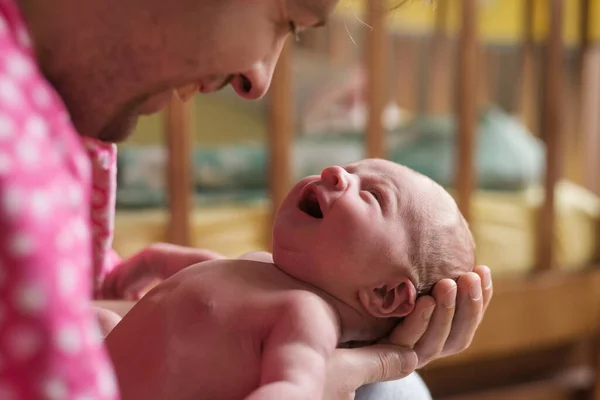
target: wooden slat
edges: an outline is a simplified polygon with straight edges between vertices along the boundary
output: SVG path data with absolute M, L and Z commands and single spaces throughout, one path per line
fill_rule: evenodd
M 552 268 L 554 260 L 553 253 L 554 224 L 555 218 L 554 210 L 555 200 L 554 191 L 556 183 L 560 176 L 562 159 L 561 152 L 563 145 L 563 111 L 561 106 L 563 97 L 563 43 L 562 39 L 563 17 L 563 0 L 549 0 L 550 25 L 547 43 L 544 79 L 544 94 L 542 116 L 542 128 L 546 146 L 545 200 L 538 216 L 539 221 L 538 240 L 538 260 L 537 267 L 540 271 Z
M 587 373 L 582 382 L 566 379 L 562 377 L 554 377 L 547 379 L 513 386 L 498 388 L 470 394 L 444 397 L 439 397 L 439 400 L 538 400 L 573 400 L 575 392 L 585 389 L 589 389 L 591 382 Z
M 587 49 L 584 59 L 581 93 L 582 100 L 581 113 L 581 123 L 582 145 L 580 154 L 583 154 L 584 162 L 584 183 L 586 187 L 600 195 L 600 163 L 598 159 L 598 154 L 600 147 L 600 45 L 596 45 Z
M 580 140 L 577 147 L 578 154 L 583 155 L 581 168 L 583 172 L 583 184 L 595 193 L 600 194 L 600 175 L 598 171 L 600 164 L 598 160 L 598 152 L 600 148 L 600 106 L 600 45 L 591 43 L 590 36 L 590 0 L 581 0 L 580 9 L 580 37 L 579 62 L 580 72 L 579 76 L 580 132 Z
M 500 357 L 521 352 L 533 351 L 571 342 L 598 332 L 600 312 L 600 270 L 594 268 L 582 273 L 540 272 L 531 278 L 505 279 L 495 282 L 494 297 L 470 347 L 465 351 L 454 356 L 440 359 L 432 363 L 432 367 L 463 364 L 487 358 Z
M 587 385 L 591 386 L 593 375 L 590 376 L 589 371 L 593 370 L 592 359 L 589 354 L 591 349 L 589 340 L 573 342 L 541 350 L 537 349 L 505 354 L 497 357 L 472 361 L 468 363 L 447 364 L 442 366 L 434 365 L 429 365 L 419 372 L 436 400 L 443 396 L 455 396 L 474 393 L 481 393 L 494 388 L 513 388 L 523 384 L 557 377 L 565 374 L 569 377 L 581 376 L 573 372 L 583 369 L 587 370 Z M 571 387 L 575 384 L 582 379 L 570 379 Z
M 289 189 L 291 182 L 291 158 L 292 154 L 291 149 L 294 136 L 294 128 L 292 72 L 292 58 L 293 44 L 289 39 L 283 49 L 274 73 L 272 84 L 269 93 L 268 131 L 269 169 L 269 188 L 270 192 L 272 221 L 274 221 L 276 211 L 283 201 Z M 268 235 L 270 236 L 270 229 Z
M 484 46 L 480 46 L 480 54 L 479 58 L 484 61 L 479 64 L 479 83 L 478 85 L 479 95 L 477 103 L 480 106 L 486 107 L 496 102 L 498 98 L 498 87 L 497 83 L 498 71 L 497 67 L 499 59 L 498 55 L 492 50 Z
M 477 99 L 478 95 L 477 84 L 479 80 L 478 75 L 478 63 L 479 51 L 477 35 L 477 0 L 463 0 L 461 4 L 462 25 L 460 34 L 459 55 L 458 107 L 458 129 L 456 177 L 456 184 L 458 196 L 458 206 L 468 222 L 470 215 L 471 194 L 474 188 L 476 175 L 474 159 L 474 152 L 476 136 L 477 116 Z
M 577 64 L 578 70 L 575 76 L 575 80 L 570 79 L 565 88 L 567 92 L 563 104 L 566 114 L 564 128 L 566 132 L 567 150 L 565 166 L 565 178 L 573 180 L 575 183 L 587 186 L 589 182 L 590 168 L 597 168 L 594 164 L 588 165 L 586 154 L 588 150 L 585 134 L 586 130 L 586 124 L 589 120 L 590 115 L 586 113 L 586 94 L 588 90 L 585 86 L 590 77 L 585 67 L 587 55 L 589 53 L 590 41 L 589 23 L 590 17 L 590 0 L 578 0 L 579 11 L 578 16 L 578 24 L 579 28 L 578 37 L 579 45 L 577 51 L 578 60 Z M 594 187 L 587 187 L 594 191 Z M 594 150 L 594 155 L 598 154 Z
M 522 60 L 521 73 L 521 83 L 517 88 L 517 102 L 518 112 L 523 122 L 535 137 L 539 135 L 538 122 L 539 117 L 538 108 L 538 89 L 537 67 L 535 58 L 534 37 L 534 28 L 535 0 L 523 0 L 523 39 L 521 53 Z
M 177 95 L 174 94 L 166 111 L 165 121 L 166 141 L 168 161 L 167 166 L 167 179 L 169 210 L 169 218 L 167 240 L 172 243 L 188 247 L 191 243 L 190 230 L 190 214 L 192 206 L 193 193 L 192 176 L 193 124 L 194 120 L 193 107 L 193 99 L 186 102 L 182 101 Z
M 367 31 L 365 62 L 367 69 L 367 98 L 368 116 L 366 142 L 366 153 L 368 157 L 385 157 L 385 134 L 382 117 L 387 98 L 386 89 L 387 85 L 388 45 L 386 27 L 386 16 L 389 11 L 385 0 L 368 0 L 367 5 L 367 23 L 370 27 Z
M 427 79 L 426 100 L 426 113 L 432 115 L 448 113 L 454 87 L 450 84 L 453 80 L 452 53 L 451 43 L 447 35 L 448 30 L 449 12 L 449 0 L 438 0 L 436 4 L 434 26 L 434 31 L 431 43 L 430 52 L 430 59 L 428 64 L 429 79 Z
M 394 73 L 395 77 L 395 100 L 399 107 L 409 111 L 414 114 L 418 112 L 419 79 L 418 78 L 420 72 L 418 68 L 422 41 L 415 38 L 397 38 L 394 42 L 395 69 Z

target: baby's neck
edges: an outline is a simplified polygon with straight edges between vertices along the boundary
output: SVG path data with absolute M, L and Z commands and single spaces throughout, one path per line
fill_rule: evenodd
M 358 301 L 354 304 L 350 304 L 347 302 L 334 296 L 320 288 L 287 274 L 286 269 L 275 266 L 295 281 L 293 282 L 300 289 L 306 290 L 314 293 L 328 303 L 337 317 L 337 322 L 339 335 L 338 342 L 344 344 L 355 342 L 374 342 L 387 336 L 398 322 L 391 319 L 384 319 L 373 317 L 361 307 Z
M 339 344 L 366 343 L 373 343 L 388 336 L 398 322 L 391 319 L 384 319 L 373 317 L 361 308 L 357 309 L 341 300 L 319 289 L 313 291 L 328 303 L 337 313 L 340 325 L 340 333 Z

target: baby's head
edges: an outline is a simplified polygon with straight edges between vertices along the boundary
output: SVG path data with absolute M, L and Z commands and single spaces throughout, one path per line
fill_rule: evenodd
M 444 278 L 456 278 L 475 267 L 475 247 L 471 233 L 453 198 L 439 185 L 430 179 L 406 167 L 382 159 L 368 159 L 342 167 L 328 167 L 318 176 L 310 176 L 303 179 L 291 190 L 278 211 L 273 232 L 273 255 L 275 263 L 287 273 L 320 289 L 356 308 L 360 308 L 377 318 L 403 317 L 412 311 L 417 295 L 428 292 L 437 281 Z

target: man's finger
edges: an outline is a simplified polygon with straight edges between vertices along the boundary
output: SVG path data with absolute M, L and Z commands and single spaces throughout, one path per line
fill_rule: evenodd
M 417 300 L 414 310 L 394 329 L 389 338 L 389 342 L 394 345 L 409 348 L 413 348 L 427 330 L 434 311 L 436 307 L 436 304 L 434 298 L 430 296 L 423 296 Z
M 474 273 L 469 273 L 460 277 L 458 281 L 457 307 L 452 329 L 444 347 L 443 354 L 455 354 L 467 348 L 470 344 L 483 315 L 483 296 L 482 283 L 478 274 Z
M 417 354 L 419 361 L 419 366 L 425 365 L 432 359 L 438 356 L 443 350 L 449 334 L 451 330 L 456 306 L 457 285 L 453 280 L 445 279 L 438 282 L 434 288 L 432 294 L 436 301 L 436 306 L 427 330 L 420 340 L 419 340 L 414 348 Z
M 493 284 L 491 274 L 489 267 L 480 265 L 476 267 L 473 272 L 477 273 L 480 277 L 482 283 L 483 293 L 483 309 L 482 314 L 485 313 L 493 295 Z
M 339 364 L 348 380 L 347 385 L 351 385 L 350 389 L 355 390 L 364 385 L 379 382 L 401 379 L 407 376 L 413 372 L 417 365 L 417 357 L 414 351 L 396 346 L 390 345 L 374 345 L 360 348 L 350 349 L 337 349 L 334 358 L 338 357 Z

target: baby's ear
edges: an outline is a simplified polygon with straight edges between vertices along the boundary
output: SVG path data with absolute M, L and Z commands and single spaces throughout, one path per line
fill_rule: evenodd
M 414 309 L 416 298 L 416 288 L 408 277 L 404 276 L 399 276 L 391 279 L 384 284 L 368 287 L 361 288 L 359 291 L 359 298 L 364 308 L 373 316 L 379 318 L 390 318 L 394 317 L 399 318 L 406 316 Z

